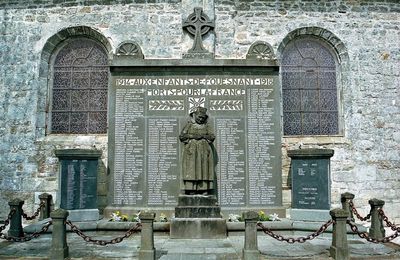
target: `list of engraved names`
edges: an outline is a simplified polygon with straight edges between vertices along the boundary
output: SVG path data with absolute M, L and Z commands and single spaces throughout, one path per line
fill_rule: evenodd
M 219 204 L 223 207 L 266 206 L 281 205 L 281 166 L 273 161 L 280 160 L 280 131 L 279 90 L 277 90 L 277 76 L 248 75 L 244 76 L 215 75 L 211 76 L 171 76 L 155 75 L 153 76 L 136 76 L 114 77 L 115 103 L 114 194 L 114 204 L 121 205 L 152 206 L 175 206 L 180 189 L 180 162 L 181 144 L 178 137 L 190 114 L 196 107 L 202 106 L 208 109 L 210 123 L 213 127 L 216 138 L 214 145 L 217 156 L 216 170 Z

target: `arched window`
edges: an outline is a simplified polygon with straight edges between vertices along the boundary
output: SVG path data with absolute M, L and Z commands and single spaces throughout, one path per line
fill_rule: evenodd
M 330 50 L 328 46 L 315 37 L 310 36 L 308 37 L 299 37 L 291 41 L 285 48 L 282 54 L 282 86 L 283 108 L 283 117 L 284 135 L 335 135 L 339 134 L 338 93 L 336 82 L 336 58 Z
M 77 38 L 67 42 L 60 50 L 55 57 L 53 68 L 53 83 L 51 103 L 51 133 L 92 134 L 103 133 L 107 133 L 107 97 L 108 75 L 108 62 L 107 55 L 103 47 L 95 41 L 85 38 Z

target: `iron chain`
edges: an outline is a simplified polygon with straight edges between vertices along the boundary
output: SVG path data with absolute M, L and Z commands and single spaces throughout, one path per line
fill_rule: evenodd
M 270 229 L 266 227 L 260 222 L 257 223 L 257 227 L 258 226 L 262 229 L 264 233 L 270 236 L 279 241 L 285 241 L 288 243 L 292 244 L 296 242 L 301 243 L 303 243 L 307 241 L 307 240 L 311 240 L 315 238 L 325 232 L 330 225 L 334 223 L 333 219 L 329 220 L 324 224 L 316 231 L 306 237 L 291 238 L 293 237 L 286 238 L 281 235 L 276 234 Z
M 109 240 L 100 240 L 94 239 L 89 236 L 85 235 L 80 229 L 69 220 L 68 221 L 67 219 L 66 224 L 70 226 L 72 231 L 82 238 L 87 242 L 93 243 L 98 245 L 105 246 L 109 244 L 114 244 L 122 242 L 124 239 L 129 237 L 133 234 L 138 232 L 140 227 L 142 226 L 141 223 L 138 223 L 127 231 L 123 236 L 119 237 Z
M 357 229 L 359 228 L 349 220 L 347 220 L 347 222 L 350 226 L 352 231 L 355 233 L 357 233 L 359 237 L 364 239 L 370 242 L 375 243 L 385 243 L 389 242 L 394 239 L 400 236 L 400 234 L 399 232 L 395 232 L 395 233 L 389 236 L 379 239 L 371 238 L 367 232 L 361 232 Z
M 32 234 L 28 236 L 18 237 L 14 237 L 8 236 L 2 233 L 0 233 L 0 238 L 5 239 L 9 241 L 18 242 L 26 242 L 38 237 L 42 234 L 46 232 L 47 232 L 48 228 L 52 225 L 52 221 L 49 221 L 47 224 L 42 227 L 40 231 L 32 233 Z
M 353 213 L 356 215 L 359 220 L 364 221 L 368 220 L 371 216 L 371 212 L 369 213 L 364 217 L 363 217 L 359 214 L 352 201 L 349 201 L 349 205 Z
M 34 214 L 35 215 L 30 216 L 26 216 L 28 215 L 22 210 L 22 216 L 27 220 L 33 220 L 40 214 L 40 210 L 45 207 L 45 203 L 43 202 L 39 204 L 39 207 Z
M 390 227 L 392 230 L 398 232 L 396 233 L 400 233 L 400 227 L 397 227 L 396 225 L 389 221 L 388 217 L 385 214 L 382 208 L 378 209 L 378 212 L 381 216 L 383 220 L 384 221 L 385 221 L 387 227 Z

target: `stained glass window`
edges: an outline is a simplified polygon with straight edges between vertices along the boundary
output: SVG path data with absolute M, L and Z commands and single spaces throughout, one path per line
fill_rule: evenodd
M 282 55 L 282 87 L 283 109 L 283 119 L 284 135 L 335 135 L 339 133 L 338 118 L 338 93 L 336 83 L 336 59 L 329 49 L 316 38 L 308 37 L 306 38 L 299 38 L 292 41 L 286 46 Z
M 108 76 L 107 55 L 103 48 L 97 43 L 89 39 L 82 38 L 71 41 L 60 50 L 55 59 L 53 70 L 53 83 L 51 109 L 51 133 L 57 133 L 88 134 L 107 133 L 107 96 Z

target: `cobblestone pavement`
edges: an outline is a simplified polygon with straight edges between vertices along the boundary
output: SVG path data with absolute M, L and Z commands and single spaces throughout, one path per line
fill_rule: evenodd
M 240 258 L 244 242 L 244 236 L 240 234 L 230 236 L 226 239 L 211 239 L 207 240 L 181 239 L 170 239 L 167 234 L 159 235 L 158 233 L 155 237 L 155 245 L 157 252 L 157 259 L 164 260 L 235 260 Z M 301 260 L 309 259 L 318 260 L 324 260 L 331 259 L 328 252 L 331 242 L 329 234 L 301 244 L 290 244 L 278 241 L 267 236 L 259 232 L 258 239 L 258 245 L 262 255 L 261 259 L 276 260 L 284 259 Z M 68 233 L 67 237 L 70 255 L 72 259 L 96 260 L 115 259 L 138 259 L 138 254 L 140 243 L 140 235 L 135 235 L 118 244 L 102 246 L 87 243 L 74 233 Z M 49 252 L 51 248 L 51 234 L 45 234 L 37 238 L 25 243 L 17 243 L 5 241 L 0 241 L 0 259 L 48 259 Z M 349 239 L 349 246 L 352 259 L 364 260 L 369 259 L 400 259 L 400 246 L 393 244 L 384 245 L 380 244 L 372 244 L 353 237 Z M 121 235 L 124 232 L 98 231 L 85 233 L 98 239 L 111 239 Z

